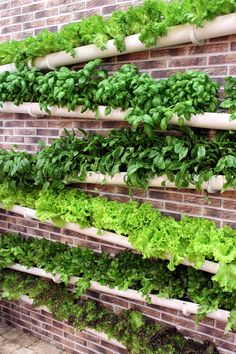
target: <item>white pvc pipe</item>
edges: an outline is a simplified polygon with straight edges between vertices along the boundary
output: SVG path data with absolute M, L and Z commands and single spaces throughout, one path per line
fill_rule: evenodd
M 132 245 L 129 242 L 127 237 L 119 235 L 116 234 L 111 232 L 102 230 L 100 236 L 98 233 L 98 229 L 93 227 L 86 228 L 82 228 L 78 225 L 80 224 L 72 223 L 66 223 L 64 227 L 62 228 L 77 232 L 83 235 L 89 236 L 97 239 L 101 241 L 104 241 L 118 245 L 126 248 L 133 249 Z M 25 217 L 26 218 L 40 220 L 36 215 L 36 211 L 32 209 L 24 207 L 22 207 L 18 205 L 14 205 L 10 210 L 10 211 L 21 215 Z M 48 224 L 54 225 L 52 221 L 48 220 L 44 221 Z M 0 208 L 4 209 L 4 205 L 0 202 Z
M 118 51 L 113 40 L 108 41 L 105 50 L 101 50 L 94 44 L 79 47 L 75 48 L 75 55 L 74 57 L 64 51 L 50 54 L 43 57 L 39 57 L 35 59 L 33 65 L 40 70 L 47 69 L 53 70 L 64 65 L 71 65 L 99 58 L 105 58 L 130 53 L 142 51 L 150 49 L 145 46 L 139 39 L 140 34 L 135 34 L 125 38 L 125 51 L 121 52 Z M 171 27 L 168 31 L 167 35 L 161 38 L 158 38 L 157 43 L 153 48 L 159 48 L 187 43 L 191 42 L 196 45 L 202 45 L 204 40 L 211 38 L 219 37 L 236 33 L 236 13 L 220 16 L 209 22 L 206 22 L 203 27 L 198 27 L 188 24 Z M 14 71 L 15 69 L 15 64 L 0 65 L 0 72 L 7 71 L 5 70 Z M 28 63 L 28 67 L 32 68 L 32 64 Z
M 82 229 L 78 224 L 72 223 L 68 223 L 63 227 L 66 229 L 77 232 L 81 234 L 85 235 L 114 244 L 130 249 L 134 250 L 136 251 L 128 240 L 128 237 L 122 236 L 117 234 L 102 230 L 102 236 L 98 235 L 98 229 L 94 228 L 94 227 Z M 22 215 L 27 218 L 31 218 L 39 220 L 36 215 L 35 210 L 28 208 L 15 205 L 9 211 Z M 217 274 L 220 266 L 218 263 L 205 260 L 199 269 L 200 270 L 213 274 Z M 188 260 L 184 259 L 181 264 L 194 267 L 194 263 L 189 262 Z M 54 225 L 52 221 L 46 219 L 46 223 Z M 0 202 L 0 208 L 5 209 L 3 204 Z M 168 255 L 165 256 L 166 260 L 172 258 Z
M 49 106 L 50 114 L 41 110 L 39 103 L 34 102 L 32 103 L 28 102 L 21 104 L 18 106 L 11 102 L 5 102 L 0 108 L 0 112 L 7 113 L 19 113 L 28 114 L 34 117 L 51 116 L 55 116 L 75 118 L 94 119 L 98 119 L 114 121 L 125 121 L 125 116 L 129 111 L 130 109 L 123 111 L 119 108 L 112 110 L 110 114 L 108 115 L 105 114 L 106 106 L 99 106 L 97 117 L 96 112 L 89 110 L 82 112 L 82 106 L 77 106 L 74 111 L 68 111 L 67 108 L 62 108 L 55 106 Z M 230 114 L 226 113 L 217 113 L 205 112 L 205 113 L 192 116 L 190 120 L 184 120 L 184 125 L 199 128 L 213 129 L 228 130 L 236 130 L 236 120 L 230 120 Z M 170 125 L 178 125 L 178 116 L 174 116 L 169 122 Z
M 21 104 L 18 106 L 11 102 L 4 102 L 0 108 L 0 112 L 7 113 L 19 113 L 28 114 L 33 117 L 49 116 L 56 116 L 76 118 L 96 119 L 99 118 L 104 120 L 123 121 L 125 113 L 119 109 L 115 109 L 107 116 L 105 113 L 106 106 L 98 106 L 98 114 L 96 118 L 96 112 L 89 110 L 82 112 L 82 106 L 77 106 L 74 110 L 69 112 L 66 108 L 61 108 L 57 106 L 53 106 L 49 107 L 50 113 L 41 110 L 39 103 L 34 102 L 32 103 L 28 102 Z M 125 111 L 126 113 L 129 111 Z
M 224 130 L 236 130 L 236 120 L 230 120 L 230 114 L 228 113 L 227 113 L 208 112 L 196 115 L 192 115 L 190 120 L 189 121 L 185 119 L 184 120 L 184 125 L 197 128 L 215 129 Z M 169 122 L 169 125 L 178 125 L 178 116 L 174 116 Z
M 199 305 L 191 302 L 174 299 L 168 299 L 159 297 L 156 295 L 149 294 L 151 304 L 176 310 L 181 311 L 184 316 L 187 316 L 191 314 L 197 314 L 199 309 Z M 129 289 L 124 291 L 120 290 L 116 287 L 112 288 L 100 284 L 100 283 L 91 280 L 90 290 L 106 293 L 115 296 L 123 297 L 133 301 L 137 301 L 146 302 L 145 297 L 136 290 Z M 26 267 L 19 264 L 14 265 L 7 268 L 34 275 L 45 277 L 45 273 L 47 276 L 47 278 L 54 280 L 54 276 L 50 273 L 46 273 L 41 269 L 37 268 L 33 268 L 27 269 Z M 227 322 L 229 315 L 229 311 L 222 310 L 218 310 L 208 314 L 205 316 L 223 322 Z M 80 277 L 71 277 L 69 284 L 75 285 L 79 281 Z M 61 282 L 60 281 L 60 276 L 58 275 L 57 283 Z
M 125 181 L 126 179 L 126 172 L 117 173 L 112 177 L 106 174 L 106 175 L 95 172 L 88 172 L 84 181 L 77 181 L 81 183 L 95 184 L 99 184 L 116 185 L 123 186 L 127 185 Z M 226 178 L 222 175 L 217 176 L 213 176 L 206 182 L 202 184 L 201 188 L 206 190 L 210 193 L 212 193 L 223 190 L 223 187 L 226 182 Z M 162 176 L 153 178 L 148 181 L 148 186 L 154 188 L 163 187 L 163 182 L 165 188 L 176 188 L 175 182 L 169 182 L 167 175 Z M 187 187 L 183 188 L 190 189 L 196 189 L 195 185 L 190 183 Z M 226 190 L 234 190 L 233 188 L 229 188 Z M 196 176 L 195 180 L 198 181 L 198 176 Z

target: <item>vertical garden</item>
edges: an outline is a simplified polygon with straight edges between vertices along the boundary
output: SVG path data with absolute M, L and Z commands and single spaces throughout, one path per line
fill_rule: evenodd
M 38 335 L 73 353 L 196 354 L 232 354 L 236 352 L 236 198 L 236 4 L 235 0 L 214 0 L 209 2 L 182 0 L 171 1 L 147 0 L 142 1 L 56 0 L 5 0 L 0 6 L 0 210 L 0 320 Z

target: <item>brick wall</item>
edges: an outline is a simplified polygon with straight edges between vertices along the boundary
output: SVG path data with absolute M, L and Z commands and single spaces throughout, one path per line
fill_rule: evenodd
M 95 12 L 107 17 L 114 9 L 123 9 L 132 4 L 136 4 L 141 1 L 99 0 L 1 0 L 0 5 L 0 41 L 11 39 L 18 39 L 37 34 L 41 29 L 46 28 L 52 31 L 56 31 L 66 24 L 78 20 L 83 16 L 89 16 Z M 118 57 L 105 60 L 104 66 L 111 72 L 116 70 L 123 64 L 129 62 L 136 63 L 142 71 L 148 72 L 155 78 L 163 78 L 177 71 L 191 69 L 208 72 L 211 77 L 223 83 L 225 75 L 236 75 L 236 35 L 209 40 L 201 48 L 190 44 L 171 48 L 124 55 Z M 73 119 L 67 119 L 60 117 L 33 118 L 27 115 L 19 114 L 0 114 L 0 147 L 11 148 L 16 143 L 20 150 L 36 151 L 38 141 L 42 140 L 49 144 L 62 134 L 64 128 L 71 129 L 82 128 L 106 134 L 111 128 L 116 128 L 128 125 L 124 123 L 117 123 L 99 120 Z M 140 201 L 147 201 L 167 214 L 173 215 L 177 220 L 184 214 L 206 217 L 212 219 L 220 226 L 227 224 L 236 229 L 236 204 L 235 193 L 229 192 L 211 194 L 208 198 L 204 193 L 188 190 L 153 188 L 146 191 L 135 190 L 133 197 Z M 169 322 L 178 326 L 188 335 L 202 339 L 208 337 L 214 340 L 222 349 L 222 353 L 236 353 L 236 339 L 235 334 L 231 333 L 226 336 L 223 335 L 223 323 L 218 323 L 212 320 L 207 320 L 199 325 L 194 324 L 193 319 L 184 317 L 179 313 L 138 303 L 132 304 L 123 299 L 111 298 L 107 299 L 107 295 L 97 294 L 101 301 L 111 302 L 116 310 L 123 306 L 138 306 L 142 312 L 164 322 Z M 0 211 L 0 227 L 2 231 L 16 231 L 68 243 L 74 246 L 78 244 L 88 246 L 99 252 L 105 250 L 113 253 L 121 248 L 103 242 L 99 243 L 90 237 L 83 236 L 68 230 L 63 230 L 34 221 L 26 220 L 13 214 Z M 44 335 L 56 341 L 63 336 L 67 339 L 66 331 L 57 335 L 55 322 L 50 322 L 50 326 L 45 329 L 44 318 L 36 323 L 32 323 L 34 317 L 39 311 L 28 309 L 27 320 L 23 320 L 25 305 L 21 303 L 14 303 L 2 302 L 0 310 L 4 319 L 33 331 L 37 328 L 40 335 Z M 91 193 L 105 195 L 110 198 L 125 201 L 130 198 L 126 187 L 103 186 L 81 184 L 77 187 Z M 102 343 L 89 339 L 85 352 L 113 353 L 119 349 L 102 344 L 106 349 L 94 348 Z M 72 340 L 74 345 L 85 345 L 78 340 L 77 344 Z M 84 352 L 77 348 L 76 353 Z

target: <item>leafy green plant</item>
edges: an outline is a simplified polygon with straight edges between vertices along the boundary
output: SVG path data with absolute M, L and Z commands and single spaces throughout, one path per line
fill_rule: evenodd
M 129 112 L 125 115 L 125 119 L 134 127 L 144 125 L 145 131 L 149 136 L 153 136 L 153 129 L 159 125 L 164 131 L 175 114 L 179 117 L 179 125 L 184 125 L 184 119 L 190 120 L 192 115 L 209 111 L 216 111 L 218 104 L 217 94 L 220 84 L 212 81 L 206 73 L 200 72 L 188 71 L 170 76 L 167 80 L 154 80 L 147 74 L 141 74 L 136 66 L 131 64 L 125 64 L 113 75 L 108 76 L 107 71 L 96 68 L 103 62 L 99 59 L 87 63 L 83 69 L 76 72 L 64 67 L 57 71 L 51 71 L 44 75 L 36 70 L 28 70 L 25 66 L 13 73 L 4 72 L 0 77 L 0 102 L 11 101 L 18 105 L 24 102 L 39 102 L 41 109 L 46 112 L 50 113 L 50 106 L 66 107 L 70 111 L 81 105 L 84 112 L 88 109 L 96 111 L 98 106 L 102 104 L 106 106 L 106 114 L 110 113 L 112 109 L 119 108 L 125 110 L 129 108 Z
M 70 133 L 65 130 L 65 135 L 55 140 L 51 146 L 44 146 L 33 156 L 27 153 L 12 151 L 0 150 L 0 169 L 1 183 L 10 183 L 17 194 L 17 188 L 33 188 L 35 184 L 40 188 L 52 187 L 56 189 L 64 188 L 65 184 L 76 183 L 85 180 L 87 172 L 92 171 L 112 176 L 120 172 L 126 172 L 125 182 L 132 187 L 148 188 L 150 178 L 166 175 L 170 181 L 174 182 L 177 188 L 186 187 L 191 183 L 199 190 L 204 182 L 209 180 L 214 175 L 224 175 L 226 179 L 224 189 L 236 187 L 236 169 L 235 148 L 236 136 L 235 132 L 217 132 L 212 142 L 204 131 L 194 132 L 188 129 L 177 136 L 163 136 L 157 135 L 149 140 L 142 129 L 118 129 L 110 131 L 108 137 L 82 131 L 83 137 L 78 138 L 75 132 Z
M 97 104 L 93 98 L 98 87 L 99 81 L 106 79 L 107 75 L 107 71 L 96 69 L 101 63 L 101 59 L 97 59 L 88 63 L 79 71 L 72 71 L 65 67 L 60 68 L 60 70 L 49 72 L 45 75 L 36 70 L 30 70 L 23 66 L 17 71 L 12 73 L 5 72 L 0 75 L 0 102 L 11 101 L 18 105 L 24 102 L 39 102 L 41 109 L 46 112 L 50 113 L 49 107 L 55 105 L 62 107 L 67 107 L 68 111 L 74 110 L 76 106 L 81 105 L 83 106 L 83 110 L 89 109 L 96 110 Z
M 174 328 L 168 328 L 155 322 L 151 319 L 134 310 L 127 310 L 117 314 L 104 307 L 99 303 L 92 300 L 81 299 L 78 301 L 74 295 L 66 290 L 65 286 L 56 284 L 27 275 L 23 275 L 17 272 L 5 271 L 0 273 L 0 285 L 3 290 L 1 297 L 8 300 L 15 300 L 19 299 L 21 295 L 28 295 L 33 301 L 35 306 L 45 305 L 57 320 L 67 320 L 69 324 L 74 326 L 80 330 L 84 330 L 87 327 L 92 328 L 99 332 L 103 332 L 107 334 L 109 338 L 113 338 L 125 345 L 128 351 L 133 354 L 183 354 L 183 352 L 187 354 L 203 354 L 207 353 L 212 354 L 217 354 L 219 350 L 210 342 L 199 343 L 190 339 L 186 339 Z
M 167 1 L 159 0 L 145 0 L 143 4 L 136 7 L 132 6 L 127 10 L 123 11 L 119 10 L 113 12 L 111 17 L 107 19 L 97 15 L 94 15 L 88 18 L 83 18 L 81 22 L 65 25 L 59 32 L 55 33 L 43 30 L 35 37 L 30 36 L 23 40 L 5 42 L 0 45 L 0 65 L 12 62 L 26 62 L 40 56 L 55 52 L 64 50 L 75 56 L 74 48 L 80 46 L 90 44 L 95 44 L 104 51 L 109 39 L 113 39 L 117 49 L 122 53 L 125 49 L 124 37 L 134 34 L 140 34 L 139 39 L 148 47 L 153 46 L 157 43 L 159 38 L 167 34 L 169 28 L 176 25 L 190 23 L 198 26 L 202 26 L 206 20 L 213 20 L 216 16 L 234 12 L 236 9 L 235 0 L 212 0 L 206 3 L 201 0 L 194 1 L 186 0 Z
M 188 267 L 178 266 L 175 271 L 170 271 L 167 267 L 167 261 L 145 259 L 140 255 L 135 254 L 128 251 L 121 251 L 113 257 L 104 252 L 100 254 L 96 254 L 88 248 L 82 248 L 78 247 L 72 248 L 65 244 L 54 242 L 44 239 L 26 238 L 19 235 L 6 234 L 1 236 L 0 241 L 0 270 L 17 263 L 19 263 L 29 268 L 36 267 L 41 268 L 55 275 L 60 274 L 61 281 L 67 285 L 72 276 L 76 276 L 80 278 L 76 285 L 75 291 L 77 296 L 83 295 L 86 289 L 90 287 L 90 281 L 96 281 L 111 288 L 116 287 L 121 290 L 126 290 L 130 288 L 139 291 L 145 296 L 148 302 L 150 293 L 162 297 L 179 299 L 183 300 L 187 298 L 198 303 L 201 306 L 198 312 L 197 319 L 201 319 L 207 314 L 220 308 L 232 311 L 232 318 L 235 310 L 236 296 L 236 291 L 225 292 L 217 282 L 213 281 L 211 275 Z M 227 326 L 227 330 L 231 329 L 236 327 L 236 322 L 231 318 Z
M 231 115 L 231 120 L 236 119 L 236 80 L 234 77 L 230 76 L 225 78 L 225 85 L 224 89 L 226 96 L 226 97 L 223 102 L 222 101 L 221 107 L 226 109 L 230 111 Z
M 107 111 L 113 108 L 120 107 L 124 110 L 131 107 L 130 112 L 124 117 L 132 126 L 137 127 L 141 124 L 144 124 L 144 128 L 147 134 L 151 135 L 152 129 L 159 125 L 165 131 L 173 115 L 178 115 L 180 125 L 184 125 L 184 119 L 190 120 L 192 115 L 204 112 L 212 112 L 216 111 L 218 104 L 217 96 L 219 85 L 217 82 L 213 82 L 206 73 L 194 71 L 188 71 L 171 75 L 168 79 L 156 81 L 147 74 L 140 74 L 135 65 L 125 64 L 115 74 L 100 82 L 96 96 L 98 102 L 107 105 Z
M 173 271 L 185 258 L 194 263 L 198 269 L 205 259 L 220 263 L 220 270 L 213 278 L 224 290 L 230 292 L 236 290 L 236 284 L 234 275 L 236 258 L 235 230 L 227 226 L 219 228 L 210 220 L 185 216 L 178 222 L 173 218 L 162 215 L 159 211 L 146 203 L 142 204 L 132 201 L 125 203 L 114 201 L 101 197 L 92 197 L 75 189 L 55 190 L 38 190 L 29 193 L 25 190 L 16 194 L 9 192 L 8 185 L 1 185 L 0 192 L 0 200 L 9 207 L 15 203 L 25 206 L 33 206 L 36 210 L 36 214 L 41 221 L 51 219 L 57 226 L 62 227 L 67 223 L 78 223 L 82 228 L 92 226 L 98 228 L 98 234 L 102 229 L 126 236 L 133 247 L 147 258 L 159 258 L 164 259 L 167 255 L 171 256 L 167 267 Z

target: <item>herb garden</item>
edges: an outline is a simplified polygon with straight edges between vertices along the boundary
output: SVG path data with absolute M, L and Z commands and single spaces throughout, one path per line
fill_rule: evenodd
M 95 14 L 83 17 L 79 22 L 69 21 L 57 31 L 43 30 L 19 40 L 11 39 L 0 42 L 0 223 L 1 227 L 0 248 L 0 319 L 46 338 L 72 353 L 195 354 L 232 354 L 236 352 L 236 200 L 236 87 L 235 68 L 236 0 L 214 0 L 209 2 L 182 0 L 171 1 L 145 0 L 140 4 L 110 10 L 108 17 Z M 55 13 L 72 12 L 76 9 L 67 2 L 49 1 L 44 11 L 51 7 Z M 198 56 L 196 65 L 191 64 L 192 54 Z M 106 6 L 91 4 L 99 9 L 106 11 Z M 84 6 L 90 6 L 90 1 L 84 0 Z M 23 4 L 22 11 L 27 13 L 27 6 Z M 181 52 L 183 64 L 177 58 Z M 35 324 L 32 318 L 38 316 Z

